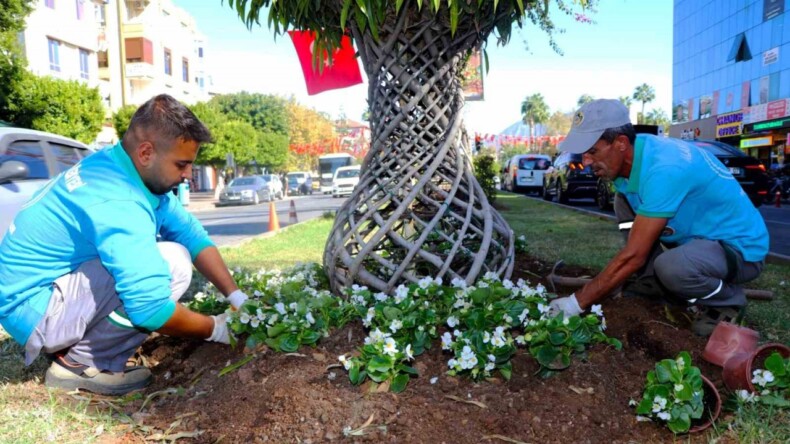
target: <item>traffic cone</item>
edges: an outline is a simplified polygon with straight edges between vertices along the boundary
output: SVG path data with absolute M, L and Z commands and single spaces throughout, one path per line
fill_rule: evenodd
M 280 229 L 280 226 L 276 210 L 275 204 L 272 200 L 269 207 L 269 220 L 268 231 L 272 232 Z
M 292 224 L 298 223 L 298 219 L 296 211 L 295 204 L 293 199 L 291 199 L 290 202 L 289 221 L 289 225 Z
M 778 189 L 775 194 L 775 207 L 780 208 L 781 206 L 781 193 Z

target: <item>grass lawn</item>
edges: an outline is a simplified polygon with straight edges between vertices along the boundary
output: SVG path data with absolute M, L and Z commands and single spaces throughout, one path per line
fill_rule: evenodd
M 0 442 L 33 443 L 49 441 L 62 442 L 84 442 L 105 441 L 123 433 L 124 429 L 107 412 L 88 409 L 85 400 L 51 395 L 40 383 L 47 365 L 42 358 L 26 369 L 22 362 L 20 348 L 0 330 L 0 410 Z M 562 258 L 567 264 L 600 270 L 622 245 L 623 240 L 613 223 L 536 200 L 502 192 L 497 202 L 507 208 L 501 211 L 516 235 L 525 234 L 532 255 L 552 262 Z M 333 221 L 320 218 L 296 226 L 272 237 L 252 240 L 240 246 L 221 250 L 230 267 L 269 268 L 286 268 L 298 262 L 321 262 L 323 249 Z M 790 344 L 790 266 L 769 264 L 760 278 L 748 286 L 774 291 L 777 300 L 770 302 L 755 302 L 750 305 L 747 320 L 761 331 L 764 339 Z M 727 432 L 727 437 L 743 442 L 785 442 L 790 433 L 790 420 L 786 411 L 776 411 L 757 406 L 745 410 L 734 423 L 736 432 Z M 715 434 L 726 433 L 722 424 Z

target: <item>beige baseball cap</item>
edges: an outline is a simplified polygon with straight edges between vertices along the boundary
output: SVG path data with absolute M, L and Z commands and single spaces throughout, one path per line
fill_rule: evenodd
M 577 154 L 586 152 L 598 141 L 605 130 L 620 127 L 631 123 L 628 110 L 619 100 L 611 99 L 597 99 L 584 105 L 574 113 L 571 128 L 564 141 L 560 143 L 559 147 L 561 151 Z

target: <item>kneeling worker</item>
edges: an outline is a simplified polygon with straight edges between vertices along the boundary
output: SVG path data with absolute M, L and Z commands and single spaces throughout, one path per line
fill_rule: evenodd
M 146 367 L 127 367 L 127 361 L 152 331 L 174 336 L 197 338 L 228 344 L 227 314 L 207 317 L 191 311 L 177 302 L 190 284 L 193 265 L 238 307 L 247 297 L 238 288 L 219 253 L 200 224 L 170 191 L 190 175 L 200 144 L 212 141 L 209 131 L 190 110 L 168 95 L 159 95 L 142 105 L 135 113 L 121 142 L 92 155 L 51 180 L 21 209 L 0 244 L 0 324 L 25 350 L 25 361 L 28 365 L 43 351 L 55 357 L 45 376 L 46 386 L 88 390 L 96 393 L 118 395 L 147 386 L 152 374 Z
M 626 245 L 594 279 L 574 294 L 551 302 L 554 313 L 561 311 L 569 316 L 578 314 L 600 301 L 637 272 L 654 276 L 659 285 L 671 296 L 700 306 L 700 311 L 692 326 L 694 333 L 708 336 L 718 322 L 738 318 L 747 304 L 742 284 L 758 277 L 762 270 L 769 243 L 768 232 L 762 217 L 728 169 L 712 154 L 682 140 L 635 133 L 626 107 L 617 100 L 600 99 L 586 104 L 575 113 L 570 132 L 560 147 L 563 152 L 582 153 L 584 166 L 591 166 L 596 176 L 613 180 L 618 192 L 615 210 L 621 229 L 630 231 Z

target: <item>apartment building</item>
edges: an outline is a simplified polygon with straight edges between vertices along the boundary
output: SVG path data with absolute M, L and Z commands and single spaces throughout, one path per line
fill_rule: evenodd
M 101 25 L 100 38 L 103 42 L 98 55 L 99 78 L 108 92 L 110 106 L 113 110 L 127 104 L 140 105 L 155 94 L 167 93 L 188 104 L 209 99 L 210 79 L 206 72 L 205 54 L 206 50 L 206 39 L 198 30 L 194 20 L 188 13 L 172 4 L 169 0 L 110 0 L 102 5 L 98 13 Z
M 67 80 L 81 80 L 92 86 L 98 86 L 99 82 L 97 55 L 98 42 L 97 37 L 99 28 L 95 11 L 101 0 L 38 0 L 26 21 L 26 28 L 20 36 L 29 70 L 39 76 L 51 76 Z

